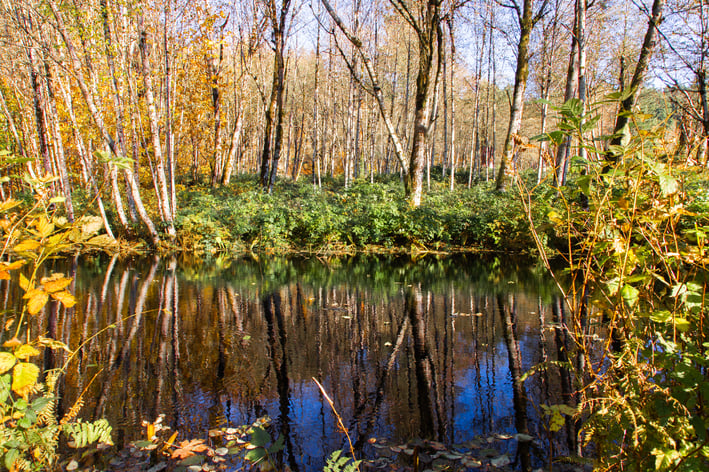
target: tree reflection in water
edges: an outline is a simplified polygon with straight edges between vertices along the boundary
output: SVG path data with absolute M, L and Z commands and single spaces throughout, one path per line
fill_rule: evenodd
M 568 347 L 559 326 L 559 304 L 552 285 L 528 266 L 495 260 L 485 261 L 472 256 L 411 258 L 362 256 L 346 259 L 273 259 L 222 261 L 209 265 L 153 258 L 124 261 L 94 257 L 77 260 L 75 293 L 79 302 L 72 311 L 48 304 L 46 316 L 35 317 L 36 329 L 77 347 L 101 329 L 105 330 L 84 345 L 77 361 L 70 364 L 64 382 L 64 403 L 71 404 L 95 375 L 96 380 L 88 387 L 84 409 L 87 416 L 106 416 L 115 426 L 118 443 L 140 438 L 142 421 L 164 414 L 166 423 L 186 437 L 206 437 L 210 428 L 246 424 L 267 413 L 273 420 L 273 436 L 284 435 L 285 449 L 278 458 L 292 470 L 320 470 L 329 452 L 346 447 L 332 415 L 311 378 L 318 378 L 332 397 L 362 456 L 377 455 L 369 440 L 398 444 L 417 438 L 434 439 L 449 445 L 461 445 L 481 435 L 525 433 L 540 439 L 540 446 L 561 454 L 574 448 L 575 424 L 548 445 L 536 404 L 572 403 L 571 381 L 566 373 L 544 372 L 520 383 L 521 374 L 543 360 L 566 360 Z M 524 471 L 541 465 L 547 458 L 531 449 L 530 444 L 511 441 L 494 443 L 501 453 L 508 452 Z M 75 261 L 58 261 L 51 269 L 69 273 Z M 65 353 L 45 358 L 47 368 L 65 362 Z M 557 329 L 548 324 L 542 311 L 552 312 Z M 19 298 L 14 292 L 6 298 L 6 306 Z

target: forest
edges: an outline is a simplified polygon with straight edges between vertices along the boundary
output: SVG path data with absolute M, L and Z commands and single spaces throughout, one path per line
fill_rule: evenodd
M 214 470 L 237 466 L 271 470 L 463 470 L 705 470 L 709 465 L 709 353 L 706 295 L 707 235 L 709 231 L 709 100 L 707 96 L 709 17 L 705 0 L 0 0 L 0 236 L 0 282 L 3 292 L 0 364 L 0 466 L 10 470 L 97 470 L 144 465 L 146 470 Z M 217 379 L 203 389 L 257 402 L 279 398 L 278 418 L 244 416 L 238 428 L 179 431 L 179 419 L 139 402 L 141 379 L 124 379 L 136 392 L 119 400 L 136 408 L 131 431 L 107 408 L 121 368 L 156 372 L 160 399 L 170 374 L 179 381 L 173 396 L 195 408 L 184 391 L 195 379 L 177 374 L 201 368 L 215 362 Z M 461 453 L 448 426 L 457 424 L 456 369 L 476 371 L 496 355 L 495 342 L 509 367 L 510 422 L 484 426 Z M 313 464 L 300 463 L 292 394 L 302 372 L 288 371 L 295 363 L 313 371 L 320 406 L 333 414 L 328 447 Z M 355 337 L 333 343 L 332 358 L 363 376 L 351 396 L 366 399 L 350 411 L 348 394 L 331 400 L 327 391 L 339 389 L 318 356 L 317 369 L 288 350 L 294 336 L 311 342 L 336 325 L 350 330 L 362 325 Z M 405 391 L 421 418 L 391 461 L 379 450 L 366 417 L 370 396 L 393 411 L 406 410 L 386 395 Z M 208 340 L 191 316 L 194 305 L 210 307 L 208 327 L 220 327 Z M 530 284 L 510 269 L 512 257 L 523 256 Z M 475 350 L 473 354 L 451 340 L 457 323 Z M 199 355 L 181 350 L 179 340 L 210 347 Z M 261 370 L 257 374 L 227 366 L 226 359 Z M 381 353 L 384 364 L 371 366 L 365 352 Z M 386 378 L 400 362 L 409 377 Z M 104 283 L 101 288 L 80 277 L 81 269 Z M 176 367 L 204 354 L 201 367 Z M 525 352 L 531 332 L 541 351 Z M 238 389 L 224 379 L 228 369 L 241 382 Z M 145 350 L 145 363 L 131 361 L 139 348 Z M 72 317 L 85 316 L 80 334 Z
M 21 175 L 54 176 L 48 191 L 63 198 L 62 206 L 69 222 L 86 213 L 101 217 L 108 237 L 143 238 L 152 245 L 195 231 L 195 224 L 226 226 L 216 212 L 200 216 L 182 210 L 190 205 L 189 191 L 233 188 L 227 195 L 260 188 L 271 194 L 277 182 L 299 182 L 340 192 L 359 182 L 403 182 L 403 199 L 412 208 L 419 207 L 432 187 L 453 189 L 490 181 L 498 191 L 506 188 L 510 175 L 537 172 L 536 180 L 565 184 L 571 156 L 584 153 L 569 138 L 558 145 L 529 139 L 553 131 L 562 116 L 553 109 L 574 98 L 593 119 L 583 131 L 592 141 L 625 129 L 626 113 L 637 105 L 650 117 L 643 123 L 662 126 L 675 145 L 671 153 L 702 164 L 706 159 L 706 136 L 709 124 L 704 73 L 706 22 L 702 5 L 622 2 L 448 2 L 299 2 L 294 0 L 234 2 L 5 2 L 2 13 L 4 61 L 0 91 L 4 156 L 2 196 L 7 198 L 29 192 Z

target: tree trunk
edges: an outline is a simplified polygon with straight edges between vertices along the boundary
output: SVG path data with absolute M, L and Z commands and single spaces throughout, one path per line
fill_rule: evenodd
M 165 170 L 165 162 L 162 151 L 162 147 L 160 137 L 160 126 L 157 112 L 152 80 L 152 73 L 147 50 L 147 39 L 148 34 L 144 27 L 142 15 L 138 15 L 138 25 L 140 37 L 139 44 L 140 54 L 142 67 L 141 68 L 145 90 L 145 96 L 152 138 L 153 152 L 155 160 L 155 170 L 156 184 L 159 190 L 156 196 L 158 197 L 158 205 L 163 221 L 167 226 L 167 232 L 170 237 L 174 237 L 176 233 L 173 222 L 174 216 L 174 210 L 171 206 L 171 200 L 169 196 L 167 181 Z
M 72 42 L 67 33 L 62 17 L 54 0 L 48 0 L 48 4 L 56 21 L 56 25 L 65 44 L 70 57 L 71 67 L 78 85 L 93 121 L 99 130 L 104 141 L 114 155 L 119 156 L 114 140 L 111 137 L 105 124 L 102 113 L 96 104 L 94 97 L 98 96 L 95 90 L 90 90 L 83 72 L 80 61 Z M 136 201 L 136 205 L 138 212 L 150 233 L 153 244 L 157 244 L 160 240 L 157 232 L 142 203 L 138 187 L 133 176 L 132 170 L 129 168 L 124 171 L 128 173 L 129 185 Z
M 656 43 L 655 39 L 657 28 L 662 20 L 662 12 L 664 5 L 664 0 L 653 0 L 652 10 L 635 70 L 630 83 L 630 90 L 628 95 L 625 99 L 621 101 L 614 128 L 613 136 L 605 156 L 608 163 L 614 163 L 618 161 L 621 156 L 614 147 L 621 145 L 629 138 L 629 116 L 639 94 L 639 91 L 653 51 Z
M 522 13 L 518 18 L 520 26 L 520 36 L 518 46 L 517 60 L 515 77 L 514 90 L 507 133 L 496 181 L 496 191 L 505 191 L 508 176 L 512 171 L 513 159 L 515 150 L 514 139 L 521 126 L 524 102 L 524 97 L 529 70 L 529 44 L 533 27 L 535 22 L 532 16 L 532 6 L 533 0 L 524 0 L 523 4 Z

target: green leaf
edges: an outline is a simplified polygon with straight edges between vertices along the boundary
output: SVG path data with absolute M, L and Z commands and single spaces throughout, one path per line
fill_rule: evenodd
M 4 457 L 5 467 L 9 470 L 14 470 L 14 463 L 16 459 L 20 457 L 20 452 L 16 449 L 11 449 L 6 453 L 5 454 L 5 459 Z
M 262 447 L 258 447 L 248 451 L 245 456 L 245 460 L 252 462 L 258 462 L 262 460 L 266 457 L 267 451 Z
M 204 457 L 201 455 L 196 454 L 186 458 L 180 461 L 179 465 L 185 466 L 200 465 L 204 461 Z
M 52 397 L 39 397 L 32 401 L 32 402 L 30 406 L 30 409 L 36 412 L 40 412 L 41 411 L 52 401 Z
M 668 174 L 664 173 L 659 173 L 658 177 L 661 190 L 663 196 L 666 197 L 674 194 L 678 192 L 679 188 L 678 182 L 675 178 Z
M 269 433 L 260 427 L 255 427 L 251 433 L 251 439 L 250 443 L 255 446 L 260 447 L 266 447 L 271 441 L 271 437 Z
M 638 301 L 639 297 L 639 292 L 636 288 L 631 285 L 625 284 L 621 290 L 621 296 L 628 305 L 632 307 L 636 305 Z

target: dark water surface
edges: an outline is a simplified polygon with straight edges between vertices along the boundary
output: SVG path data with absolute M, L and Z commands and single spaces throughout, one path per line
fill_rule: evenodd
M 566 453 L 573 444 L 573 434 L 561 429 L 550 441 L 540 404 L 561 404 L 569 400 L 569 379 L 558 368 L 546 369 L 521 383 L 512 381 L 539 362 L 564 359 L 563 311 L 553 285 L 543 271 L 505 257 L 428 256 L 415 260 L 408 256 L 366 256 L 331 258 L 274 258 L 201 261 L 148 258 L 121 260 L 95 256 L 53 262 L 48 269 L 73 275 L 77 305 L 68 311 L 50 304 L 44 315 L 34 318 L 34 332 L 53 336 L 74 348 L 84 345 L 70 364 L 59 390 L 66 410 L 84 389 L 84 417 L 105 416 L 114 426 L 114 439 L 118 445 L 143 437 L 141 422 L 165 414 L 165 423 L 181 433 L 181 438 L 206 437 L 210 428 L 247 424 L 266 414 L 273 419 L 273 435 L 285 434 L 284 462 L 293 470 L 320 470 L 331 451 L 347 447 L 333 414 L 311 378 L 318 378 L 331 397 L 361 455 L 375 458 L 381 450 L 371 444 L 402 444 L 419 437 L 459 447 L 477 438 L 498 438 L 488 443 L 501 454 L 508 453 L 514 468 L 539 467 L 549 454 Z M 3 282 L 6 310 L 19 295 L 16 286 Z M 60 366 L 67 355 L 46 353 L 45 367 Z M 531 444 L 506 438 L 521 431 L 536 438 Z

